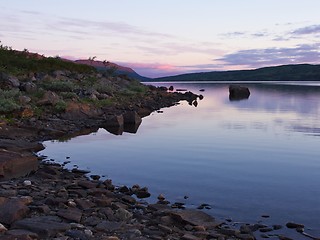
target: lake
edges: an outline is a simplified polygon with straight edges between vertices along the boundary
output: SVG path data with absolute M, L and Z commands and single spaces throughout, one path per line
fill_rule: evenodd
M 135 184 L 148 187 L 152 195 L 148 202 L 155 202 L 157 197 L 162 192 L 170 202 L 184 202 L 187 207 L 195 208 L 204 203 L 209 204 L 212 208 L 205 211 L 216 217 L 223 219 L 231 218 L 239 222 L 261 222 L 285 225 L 288 221 L 292 221 L 305 224 L 307 233 L 320 236 L 320 83 L 310 83 L 301 85 L 278 83 L 242 83 L 241 85 L 249 87 L 251 94 L 248 100 L 229 101 L 228 83 L 152 83 L 156 85 L 173 86 L 177 88 L 187 89 L 204 96 L 196 108 L 184 102 L 176 106 L 163 109 L 144 118 L 136 134 L 128 133 L 114 135 L 103 129 L 89 135 L 79 136 L 64 142 L 54 141 L 45 141 L 46 149 L 40 153 L 59 162 L 63 162 L 70 157 L 70 169 L 75 164 L 81 169 L 88 169 L 93 174 L 98 174 L 112 179 L 114 184 L 131 186 Z M 266 214 L 271 218 L 261 218 Z M 198 92 L 203 88 L 205 92 Z

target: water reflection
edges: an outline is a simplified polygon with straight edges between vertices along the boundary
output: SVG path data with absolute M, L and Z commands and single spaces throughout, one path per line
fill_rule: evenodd
M 105 130 L 114 135 L 121 135 L 125 132 L 126 133 L 136 134 L 142 122 L 142 121 L 139 122 L 130 124 L 126 124 L 119 126 L 111 126 L 103 127 Z
M 320 100 L 319 102 L 320 87 L 305 86 L 301 87 L 293 86 L 290 85 L 288 86 L 264 84 L 258 84 L 256 85 L 248 85 L 250 89 L 251 93 L 251 101 L 248 101 L 242 104 L 237 105 L 237 108 L 242 108 L 257 111 L 265 110 L 269 112 L 293 112 L 301 115 L 312 114 L 312 115 L 320 113 Z
M 251 90 L 250 98 L 244 101 L 229 101 L 229 84 L 176 84 L 168 83 L 176 88 L 187 89 L 197 94 L 201 89 L 204 99 L 195 107 L 191 107 L 185 101 L 178 106 L 162 109 L 163 113 L 154 113 L 143 119 L 143 123 L 129 130 L 123 129 L 107 130 L 114 134 L 122 134 L 121 138 L 100 129 L 97 133 L 72 139 L 67 143 L 48 143 L 44 154 L 58 160 L 64 160 L 66 154 L 81 168 L 89 168 L 93 173 L 103 175 L 113 179 L 116 184 L 125 184 L 131 186 L 136 183 L 148 187 L 155 197 L 162 192 L 171 201 L 185 201 L 187 205 L 197 206 L 204 202 L 214 206 L 209 212 L 216 216 L 224 217 L 229 216 L 240 221 L 255 221 L 262 213 L 271 215 L 273 223 L 283 224 L 288 221 L 302 222 L 319 233 L 320 211 L 318 205 L 320 201 L 319 175 L 320 165 L 320 154 L 318 150 L 320 130 L 320 88 L 254 84 L 243 84 Z M 124 131 L 137 133 L 130 135 Z M 186 195 L 190 197 L 186 200 L 182 197 Z

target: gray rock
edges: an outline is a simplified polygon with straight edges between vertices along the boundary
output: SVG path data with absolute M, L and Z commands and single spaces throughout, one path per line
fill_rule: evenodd
M 88 237 L 83 231 L 79 230 L 69 230 L 67 231 L 66 231 L 65 235 L 71 237 L 73 239 L 83 240 L 87 240 L 89 239 Z
M 64 232 L 70 229 L 70 225 L 66 223 L 62 223 L 60 219 L 57 217 L 48 217 L 44 216 L 46 217 L 40 217 L 28 218 L 21 220 L 18 221 L 13 224 L 13 228 L 18 229 L 25 229 L 36 233 L 42 238 L 47 238 L 54 237 L 57 233 L 62 232 Z
M 185 210 L 183 211 L 173 211 L 171 212 L 171 216 L 177 221 L 181 222 L 182 223 L 189 224 L 195 226 L 206 226 L 209 224 L 219 226 L 221 223 L 215 221 L 215 219 L 211 216 L 201 211 L 195 210 Z
M 274 230 L 278 230 L 282 229 L 282 226 L 280 225 L 274 225 L 272 226 Z
M 83 180 L 85 181 L 80 181 L 79 180 L 78 185 L 86 189 L 96 188 L 97 187 L 97 183 L 91 182 L 92 181 Z
M 66 209 L 61 209 L 57 212 L 57 216 L 59 216 L 67 220 L 79 223 L 81 221 L 82 213 L 83 212 L 78 209 L 73 208 L 70 208 Z
M 9 199 L 2 197 L 0 197 L 0 222 L 6 224 L 11 224 L 16 221 L 21 219 L 26 216 L 29 210 L 27 206 L 28 202 L 24 199 L 20 198 L 15 198 Z
M 52 75 L 53 77 L 58 78 L 65 76 L 67 76 L 67 75 L 66 71 L 58 70 L 57 70 L 53 72 Z
M 19 102 L 23 105 L 27 104 L 27 103 L 31 102 L 31 98 L 27 96 L 19 96 Z
M 115 221 L 117 220 L 112 209 L 108 207 L 107 208 L 103 208 L 99 209 L 99 214 L 101 214 L 107 218 L 107 219 L 111 221 Z
M 37 91 L 38 89 L 36 84 L 31 82 L 27 82 L 23 84 L 22 84 L 20 88 L 21 90 L 26 92 L 29 93 L 33 93 Z
M 128 220 L 132 218 L 133 214 L 126 210 L 122 208 L 120 208 L 117 210 L 116 211 L 114 215 L 119 221 L 124 221 Z
M 47 91 L 44 95 L 42 99 L 39 101 L 38 102 L 39 105 L 55 105 L 60 99 L 60 97 L 55 93 L 51 91 Z
M 291 222 L 289 222 L 286 224 L 287 228 L 304 228 L 304 225 L 302 224 Z
M 135 204 L 136 203 L 136 199 L 130 196 L 126 195 L 125 194 L 122 198 L 123 201 L 130 204 Z
M 100 231 L 107 232 L 111 232 L 119 229 L 124 225 L 122 224 L 124 223 L 120 222 L 103 221 L 95 227 L 95 230 Z
M 13 197 L 17 195 L 17 190 L 11 189 L 5 190 L 1 189 L 0 193 L 0 197 L 4 197 L 8 198 L 9 197 Z
M 86 225 L 89 226 L 95 226 L 99 224 L 99 222 L 100 224 L 102 220 L 98 217 L 94 216 L 91 216 L 87 218 L 82 222 Z
M 4 73 L 0 73 L 0 87 L 3 89 L 7 89 L 18 88 L 20 86 L 20 82 L 16 77 L 8 75 Z
M 142 118 L 136 113 L 138 112 L 132 111 L 127 111 L 123 116 L 124 120 L 124 124 L 140 124 L 142 122 Z
M 8 231 L 7 230 L 6 235 L 14 236 L 16 240 L 17 239 L 21 239 L 19 237 L 28 237 L 32 239 L 37 239 L 39 238 L 38 234 L 35 233 L 27 230 L 19 229 L 13 229 Z M 27 239 L 29 238 L 25 238 Z
M 240 233 L 235 229 L 227 228 L 223 227 L 225 228 L 222 228 L 218 229 L 218 232 L 224 235 L 229 236 L 234 236 Z
M 181 239 L 186 240 L 200 240 L 203 239 L 190 234 L 184 234 Z
M 273 231 L 273 228 L 267 227 L 266 228 L 262 228 L 258 230 L 261 232 L 269 232 Z
M 75 202 L 79 208 L 83 210 L 91 208 L 95 206 L 95 204 L 88 200 L 84 199 L 75 199 Z
M 241 86 L 237 85 L 230 85 L 229 88 L 229 98 L 231 101 L 236 100 L 248 99 L 250 95 L 250 92 L 248 88 L 246 87 Z
M 6 232 L 8 230 L 5 226 L 0 223 L 0 233 Z

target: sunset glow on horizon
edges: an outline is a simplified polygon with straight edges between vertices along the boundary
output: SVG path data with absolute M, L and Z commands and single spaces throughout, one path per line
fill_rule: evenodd
M 192 0 L 184 2 L 167 0 L 157 1 L 138 0 L 108 1 L 94 0 L 90 1 L 74 0 L 62 1 L 18 0 L 0 1 L 0 38 L 1 44 L 7 45 L 19 50 L 27 49 L 32 52 L 37 52 L 46 56 L 59 56 L 71 59 L 87 59 L 95 55 L 99 61 L 107 60 L 133 69 L 141 75 L 148 77 L 156 77 L 180 74 L 184 73 L 248 69 L 286 64 L 298 64 L 303 63 L 320 64 L 320 1 L 314 0 L 299 1 L 295 0 L 276 1 L 232 0 L 221 1 L 203 0 L 198 1 Z

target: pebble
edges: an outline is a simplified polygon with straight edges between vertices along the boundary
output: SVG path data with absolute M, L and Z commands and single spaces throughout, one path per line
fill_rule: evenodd
M 90 175 L 90 177 L 94 180 L 99 180 L 100 178 L 100 176 L 98 175 Z
M 85 229 L 84 232 L 86 236 L 91 237 L 93 236 L 93 232 L 91 230 L 87 229 Z
M 33 183 L 29 180 L 25 180 L 23 183 L 24 186 L 31 186 L 32 184 Z
M 292 222 L 288 222 L 286 225 L 287 228 L 304 228 L 304 225 L 302 224 L 300 224 Z
M 261 232 L 269 232 L 273 231 L 273 228 L 265 227 L 267 228 L 262 228 L 258 230 Z
M 6 232 L 8 230 L 5 226 L 0 223 L 0 233 Z
M 86 227 L 84 225 L 77 223 L 70 223 L 71 228 L 83 229 Z
M 198 207 L 196 208 L 198 209 L 211 209 L 211 206 L 208 204 L 202 204 Z
M 164 201 L 165 199 L 164 195 L 162 194 L 161 194 L 156 198 L 160 201 Z
M 278 230 L 282 229 L 282 226 L 280 225 L 274 225 L 272 226 L 274 230 Z
M 77 204 L 73 201 L 68 201 L 68 206 L 73 208 L 77 207 Z

